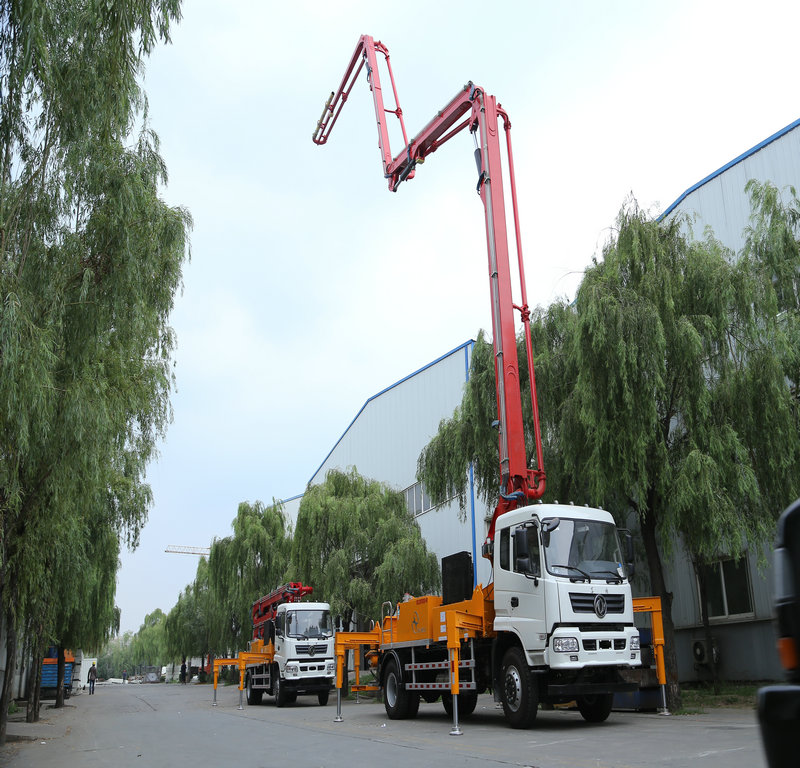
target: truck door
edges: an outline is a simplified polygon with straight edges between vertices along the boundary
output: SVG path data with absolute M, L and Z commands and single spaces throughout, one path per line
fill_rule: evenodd
M 283 668 L 281 661 L 285 662 L 285 657 L 286 629 L 286 612 L 280 605 L 275 621 L 275 661 Z
M 545 583 L 542 578 L 541 551 L 538 528 L 532 525 L 503 527 L 495 541 L 499 541 L 499 551 L 495 556 L 495 630 L 500 631 L 511 631 L 519 636 L 524 648 L 530 652 L 543 650 L 546 641 Z M 516 527 L 520 529 L 519 535 L 515 531 Z

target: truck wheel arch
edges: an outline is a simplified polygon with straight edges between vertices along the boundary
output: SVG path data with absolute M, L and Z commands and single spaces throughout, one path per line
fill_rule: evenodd
M 492 640 L 491 682 L 492 686 L 492 690 L 499 690 L 503 659 L 509 648 L 516 647 L 520 648 L 524 655 L 524 650 L 521 639 L 517 634 L 510 632 L 501 632 Z
M 381 658 L 379 674 L 379 679 L 381 687 L 383 688 L 385 671 L 391 660 L 395 663 L 401 681 L 404 682 L 404 665 L 399 653 L 394 649 L 384 653 Z

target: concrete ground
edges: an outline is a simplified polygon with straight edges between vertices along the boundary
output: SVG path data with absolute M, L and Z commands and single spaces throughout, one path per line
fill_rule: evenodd
M 439 703 L 422 705 L 416 721 L 390 721 L 380 703 L 370 700 L 344 702 L 342 709 L 343 722 L 334 722 L 337 707 L 334 695 L 327 707 L 319 707 L 315 697 L 300 698 L 295 704 L 278 709 L 267 695 L 261 705 L 239 707 L 239 690 L 220 686 L 214 707 L 212 685 L 154 684 L 150 685 L 98 686 L 94 697 L 84 693 L 70 698 L 65 708 L 57 710 L 43 706 L 40 723 L 9 722 L 9 743 L 0 750 L 0 764 L 8 768 L 78 768 L 142 766 L 188 767 L 229 765 L 272 766 L 286 762 L 296 768 L 341 768 L 378 761 L 386 768 L 408 768 L 409 762 L 419 766 L 518 766 L 530 768 L 665 768 L 705 766 L 727 768 L 762 768 L 765 764 L 755 712 L 748 709 L 714 709 L 698 715 L 664 716 L 653 713 L 614 712 L 605 724 L 589 725 L 574 711 L 540 711 L 534 729 L 522 731 L 509 728 L 489 695 L 480 696 L 474 715 L 461 721 L 462 736 L 450 736 L 451 724 Z

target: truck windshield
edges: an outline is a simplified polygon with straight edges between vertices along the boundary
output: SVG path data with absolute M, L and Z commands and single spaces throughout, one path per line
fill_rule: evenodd
M 627 576 L 616 527 L 612 524 L 602 522 L 561 518 L 557 526 L 544 536 L 545 542 L 545 558 L 548 571 L 553 575 L 568 577 L 574 580 L 600 580 L 619 582 Z
M 326 638 L 332 636 L 333 632 L 330 614 L 329 610 L 293 610 L 286 613 L 287 636 L 307 639 L 314 638 Z

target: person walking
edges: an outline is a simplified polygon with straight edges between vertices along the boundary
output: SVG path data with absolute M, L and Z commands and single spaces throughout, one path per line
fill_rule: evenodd
M 186 661 L 184 657 L 180 670 L 180 682 L 184 685 L 186 682 L 186 678 L 187 670 Z
M 97 670 L 95 663 L 93 662 L 88 673 L 87 678 L 89 686 L 89 693 L 92 694 L 94 693 L 95 683 L 98 677 Z

